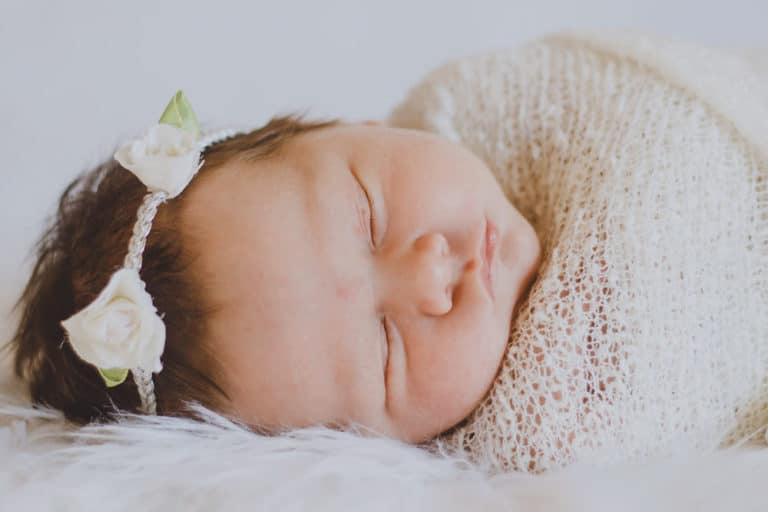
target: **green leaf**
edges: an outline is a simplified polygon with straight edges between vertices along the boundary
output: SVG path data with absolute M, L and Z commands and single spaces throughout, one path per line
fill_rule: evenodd
M 120 384 L 126 380 L 129 370 L 127 369 L 116 368 L 104 369 L 99 368 L 98 371 L 105 383 L 107 387 L 114 387 Z
M 197 138 L 200 132 L 199 124 L 194 112 L 189 101 L 181 89 L 179 90 L 170 101 L 159 119 L 159 123 L 172 125 L 191 133 Z

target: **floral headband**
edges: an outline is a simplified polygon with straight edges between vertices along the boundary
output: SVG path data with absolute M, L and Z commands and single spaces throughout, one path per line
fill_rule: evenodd
M 70 344 L 80 358 L 96 367 L 107 387 L 117 386 L 126 380 L 129 370 L 133 375 L 141 401 L 141 411 L 147 414 L 156 414 L 156 400 L 152 375 L 162 370 L 161 356 L 165 346 L 165 324 L 158 314 L 139 274 L 142 262 L 142 255 L 153 219 L 160 204 L 180 194 L 203 164 L 200 158 L 206 147 L 236 135 L 238 131 L 230 129 L 209 134 L 201 138 L 198 121 L 183 91 L 178 91 L 166 107 L 158 122 L 150 128 L 143 138 L 133 140 L 119 148 L 114 157 L 124 168 L 130 171 L 149 189 L 139 208 L 123 266 L 113 273 L 107 285 L 90 304 L 61 323 L 65 330 Z

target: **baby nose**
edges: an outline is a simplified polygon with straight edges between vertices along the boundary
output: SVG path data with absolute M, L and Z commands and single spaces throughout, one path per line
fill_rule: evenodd
M 432 315 L 443 315 L 450 311 L 452 307 L 453 268 L 448 241 L 445 236 L 440 233 L 427 233 L 414 240 L 412 254 L 413 259 L 410 272 L 404 272 L 402 277 L 407 280 L 405 284 L 418 309 L 425 314 Z

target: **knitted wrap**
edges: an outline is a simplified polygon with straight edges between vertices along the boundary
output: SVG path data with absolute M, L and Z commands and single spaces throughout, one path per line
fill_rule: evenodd
M 429 72 L 391 113 L 387 122 L 395 126 L 432 131 L 467 146 L 489 164 L 508 197 L 533 226 L 542 242 L 542 263 L 530 293 L 513 320 L 509 342 L 494 384 L 476 410 L 463 422 L 434 441 L 441 449 L 464 451 L 474 461 L 496 469 L 538 472 L 575 462 L 613 463 L 689 450 L 704 451 L 730 445 L 759 431 L 768 421 L 768 82 L 745 56 L 648 38 L 600 34 L 550 36 L 518 49 L 496 51 L 453 60 Z

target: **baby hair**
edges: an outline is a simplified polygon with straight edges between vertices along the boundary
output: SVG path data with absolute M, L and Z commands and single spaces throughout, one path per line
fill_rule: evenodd
M 20 322 L 10 342 L 2 348 L 12 350 L 15 373 L 26 382 L 33 402 L 59 409 L 71 422 L 112 421 L 118 411 L 137 412 L 141 403 L 132 377 L 115 387 L 106 387 L 96 368 L 80 359 L 66 341 L 61 322 L 93 300 L 104 287 L 112 273 L 121 265 L 139 206 L 147 188 L 130 172 L 111 158 L 92 169 L 80 174 L 62 192 L 54 215 L 48 219 L 46 228 L 33 249 L 35 260 L 31 274 L 13 309 L 20 309 Z M 213 410 L 222 410 L 229 399 L 219 384 L 223 370 L 206 343 L 206 318 L 212 312 L 200 284 L 190 270 L 190 253 L 179 228 L 179 216 L 186 197 L 182 194 L 160 205 L 147 241 L 140 275 L 166 327 L 166 342 L 162 360 L 164 370 L 154 376 L 158 415 L 195 417 L 188 405 L 194 401 Z M 274 117 L 260 128 L 233 136 L 207 147 L 202 154 L 204 163 L 198 174 L 210 172 L 234 159 L 256 161 L 273 157 L 292 139 L 303 133 L 339 124 L 341 120 L 308 121 L 298 112 Z

